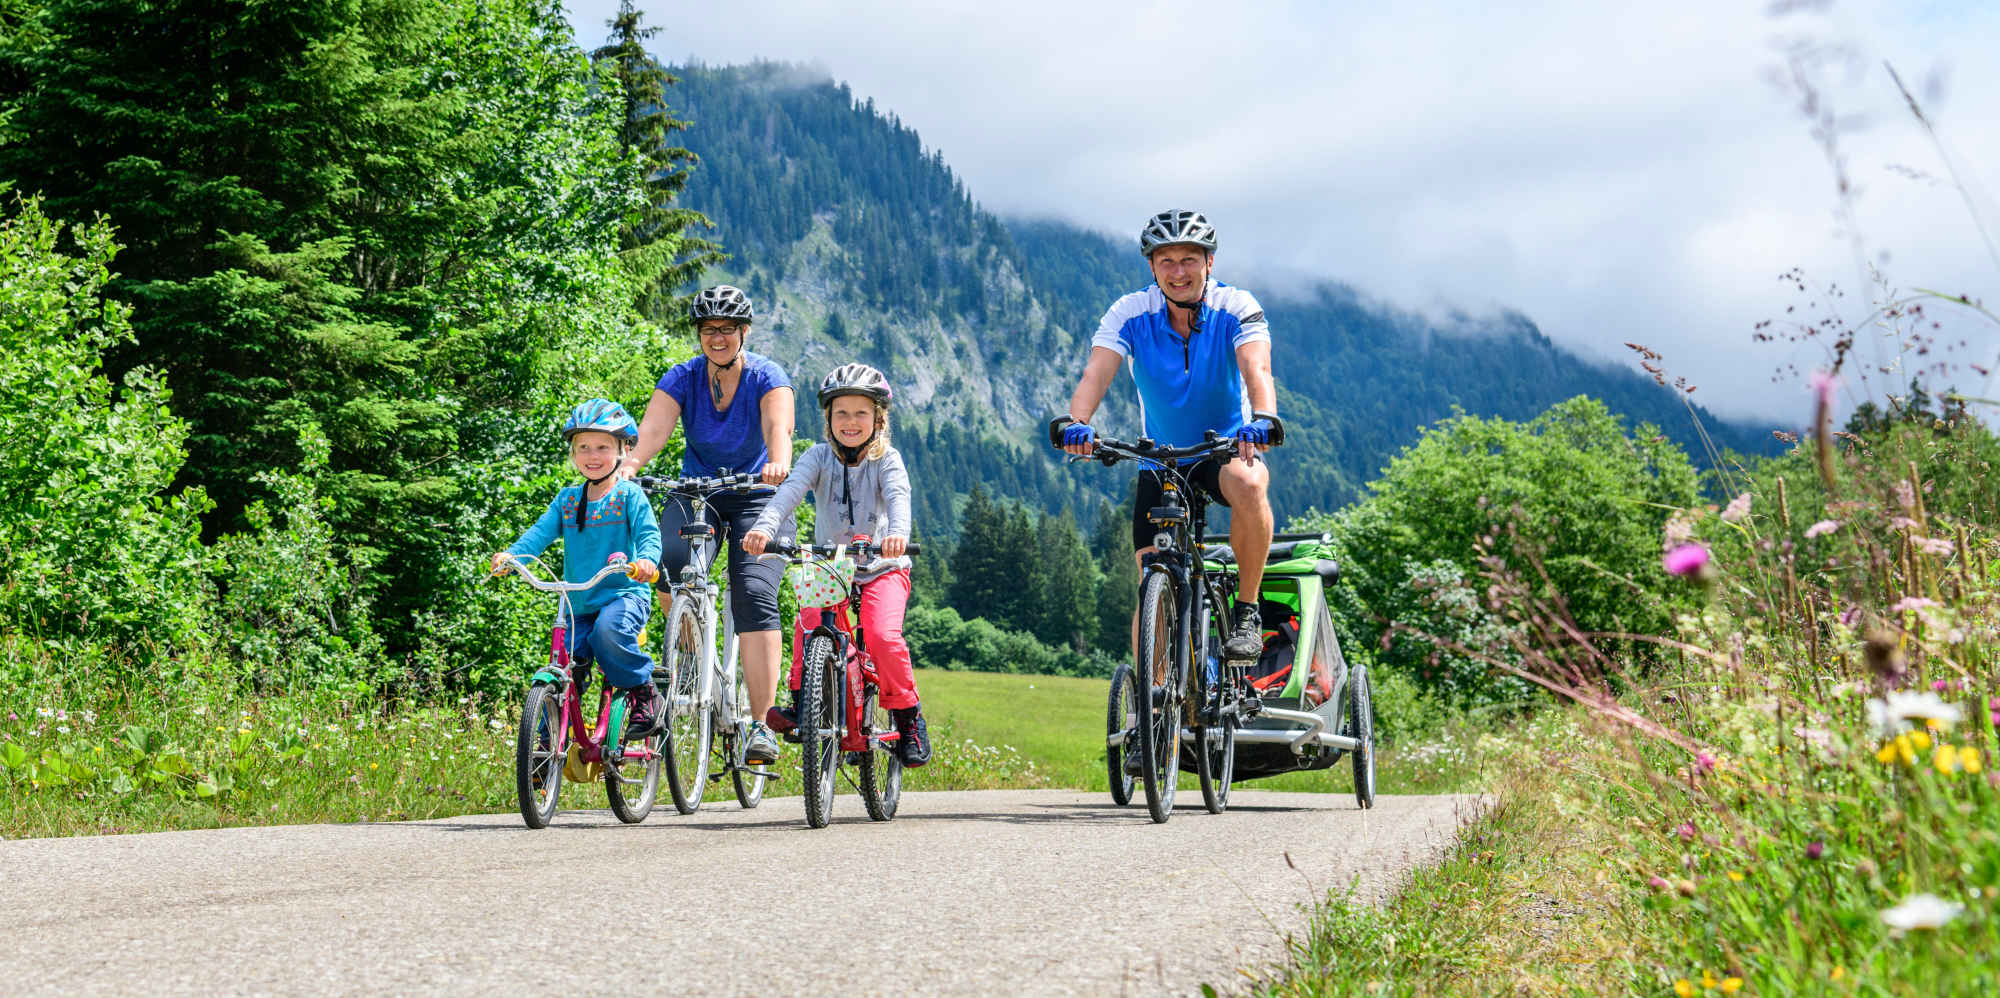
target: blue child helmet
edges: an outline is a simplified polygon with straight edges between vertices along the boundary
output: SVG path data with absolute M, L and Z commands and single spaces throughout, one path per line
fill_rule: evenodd
M 638 435 L 637 425 L 629 413 L 621 404 L 600 398 L 594 398 L 576 406 L 562 426 L 561 435 L 566 443 L 578 432 L 590 431 L 609 433 L 628 445 L 637 441 Z

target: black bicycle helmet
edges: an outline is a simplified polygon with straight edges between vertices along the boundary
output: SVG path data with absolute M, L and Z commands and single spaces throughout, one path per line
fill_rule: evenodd
M 724 319 L 750 322 L 754 317 L 754 309 L 750 299 L 742 290 L 730 285 L 718 285 L 703 290 L 695 296 L 691 305 L 691 318 L 697 323 L 709 319 Z
M 1162 246 L 1180 244 L 1198 245 L 1211 254 L 1217 249 L 1216 230 L 1201 213 L 1192 210 L 1178 209 L 1161 212 L 1151 217 L 1140 234 L 1139 243 L 1143 255 L 1150 258 L 1153 252 Z
M 819 404 L 823 408 L 829 406 L 833 399 L 845 395 L 860 395 L 871 399 L 884 406 L 890 405 L 892 390 L 887 378 L 879 370 L 862 363 L 849 363 L 836 368 L 824 378 L 818 391 Z

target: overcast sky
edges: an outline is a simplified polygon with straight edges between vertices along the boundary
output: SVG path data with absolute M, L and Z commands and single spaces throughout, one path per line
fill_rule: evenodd
M 1634 4 L 1557 0 L 1486 9 L 1460 1 L 1357 5 L 1321 2 L 1167 3 L 1025 0 L 1002 3 L 776 0 L 693 3 L 641 0 L 661 58 L 726 64 L 764 58 L 815 64 L 916 129 L 965 179 L 975 198 L 1002 215 L 1056 216 L 1125 237 L 1157 209 L 1186 206 L 1206 211 L 1220 231 L 1219 276 L 1268 293 L 1317 277 L 1338 280 L 1377 300 L 1433 315 L 1520 310 L 1558 342 L 1593 357 L 1630 365 L 1627 339 L 1650 345 L 1718 412 L 1798 422 L 1806 390 L 1796 378 L 1772 384 L 1774 369 L 1824 364 L 1823 345 L 1752 344 L 1753 325 L 1809 302 L 1776 276 L 1802 266 L 1812 286 L 1839 285 L 1843 318 L 1867 320 L 1871 262 L 1899 288 L 1930 287 L 2000 302 L 2000 267 L 1935 147 L 1905 108 L 1882 64 L 1892 62 L 1929 113 L 1987 231 L 2000 235 L 2000 3 L 1711 0 Z M 1854 191 L 1852 227 L 1842 223 L 1835 175 L 1794 90 L 1779 87 L 1789 45 L 1842 50 L 1814 64 L 1814 88 L 1842 122 L 1836 144 Z M 1949 342 L 1972 338 L 1972 361 L 1991 368 L 2000 340 L 1992 324 L 1931 309 Z M 598 44 L 617 0 L 566 0 L 584 45 Z M 1898 350 L 1868 339 L 1863 357 L 1896 364 Z M 1962 367 L 1956 381 L 1970 392 L 2000 390 Z M 1147 280 L 1135 254 L 1134 287 Z

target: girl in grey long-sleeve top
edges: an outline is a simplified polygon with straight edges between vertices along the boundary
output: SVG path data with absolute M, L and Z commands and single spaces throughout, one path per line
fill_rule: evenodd
M 818 396 L 827 424 L 827 440 L 812 447 L 800 459 L 743 538 L 744 550 L 761 555 L 780 522 L 800 505 L 810 490 L 815 500 L 815 542 L 838 545 L 865 535 L 881 547 L 882 556 L 856 570 L 855 583 L 861 590 L 860 622 L 875 666 L 882 705 L 890 710 L 899 732 L 898 747 L 907 768 L 926 765 L 931 751 L 902 624 L 911 587 L 907 545 L 911 527 L 909 478 L 899 453 L 889 445 L 888 413 L 891 393 L 886 377 L 870 366 L 849 363 L 833 370 L 822 383 Z M 803 636 L 820 623 L 821 608 L 800 607 L 789 687 L 796 693 L 801 683 Z M 795 710 L 773 708 L 767 723 L 782 734 L 796 725 Z

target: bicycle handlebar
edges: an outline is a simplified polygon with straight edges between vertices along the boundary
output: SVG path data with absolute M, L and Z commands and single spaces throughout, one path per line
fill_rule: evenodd
M 591 589 L 604 579 L 614 574 L 627 574 L 632 563 L 621 559 L 608 564 L 586 582 L 577 584 L 557 581 L 545 581 L 535 576 L 527 567 L 523 559 L 516 556 L 509 556 L 503 569 L 494 575 L 503 574 L 508 567 L 518 573 L 532 588 L 552 592 L 579 592 Z
M 765 552 L 791 558 L 797 558 L 804 554 L 810 554 L 825 558 L 831 558 L 837 548 L 845 546 L 856 556 L 857 563 L 865 559 L 870 562 L 881 556 L 880 546 L 863 537 L 845 545 L 825 544 L 800 545 L 791 539 L 774 539 L 767 544 Z M 920 554 L 920 543 L 908 542 L 905 555 L 915 556 Z
M 693 494 L 705 497 L 719 492 L 730 491 L 744 492 L 762 490 L 771 490 L 775 488 L 762 482 L 759 476 L 747 472 L 711 477 L 668 478 L 645 476 L 639 476 L 632 479 L 649 494 L 660 492 Z

